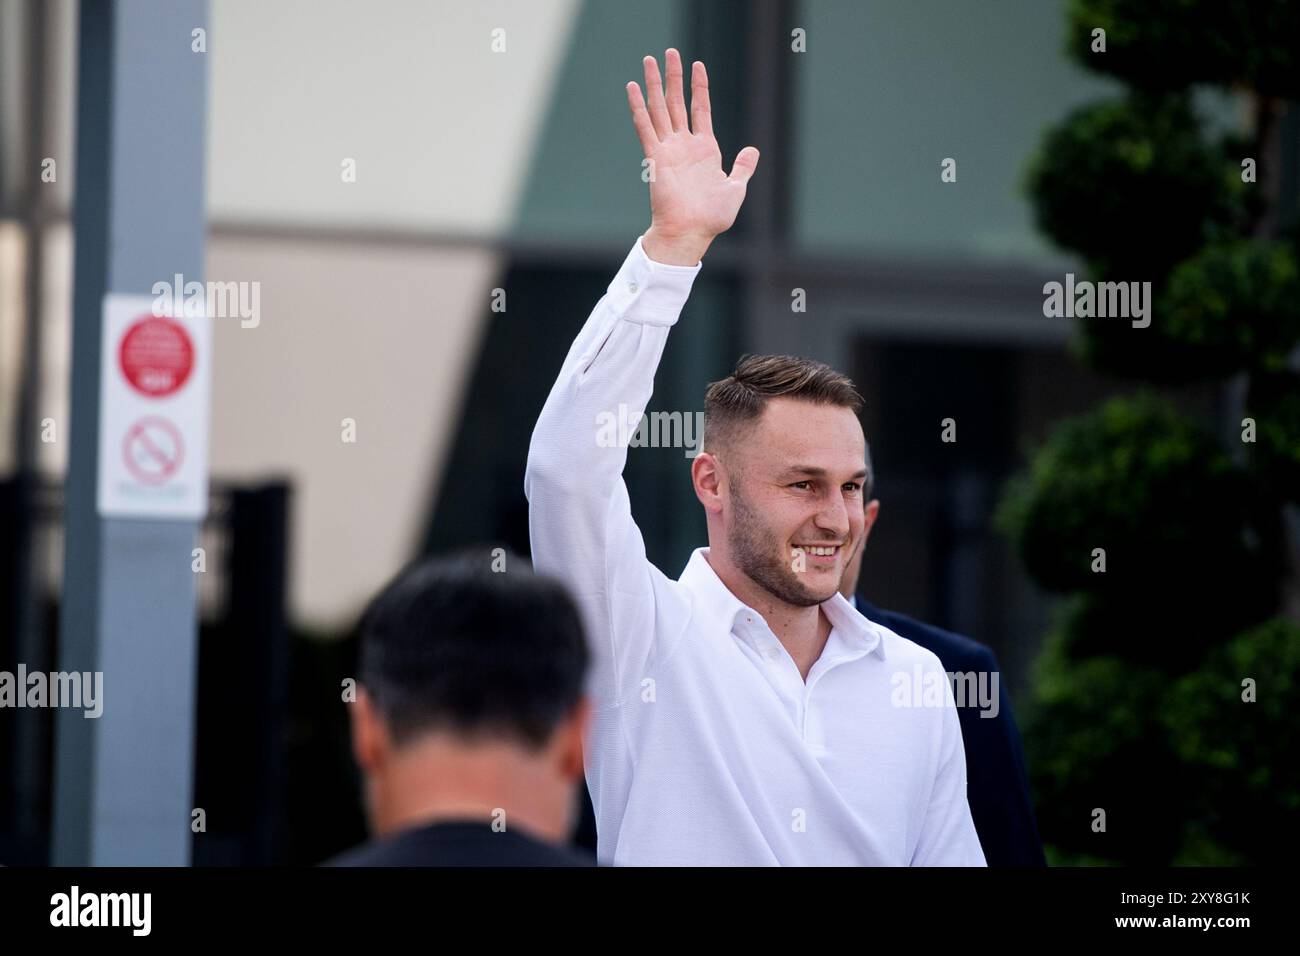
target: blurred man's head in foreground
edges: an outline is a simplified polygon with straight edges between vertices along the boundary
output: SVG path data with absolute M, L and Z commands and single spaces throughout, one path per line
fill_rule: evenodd
M 358 695 L 351 707 L 353 752 L 365 776 L 367 810 L 372 831 L 378 836 L 443 819 L 498 821 L 552 842 L 564 840 L 572 826 L 575 790 L 583 774 L 582 742 L 589 709 L 582 690 L 589 657 L 578 611 L 559 583 L 533 573 L 523 557 L 484 549 L 424 562 L 405 570 L 371 603 L 362 620 Z

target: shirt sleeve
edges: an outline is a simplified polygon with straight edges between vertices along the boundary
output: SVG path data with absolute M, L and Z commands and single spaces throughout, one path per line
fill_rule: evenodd
M 911 866 L 987 866 L 986 860 L 974 824 L 967 797 L 966 763 L 960 724 L 950 686 L 946 682 L 948 699 L 943 710 L 942 737 L 939 765 L 921 833 L 911 862 Z
M 615 706 L 639 688 L 644 666 L 653 649 L 660 615 L 656 606 L 672 589 L 672 583 L 647 560 L 642 536 L 632 517 L 627 490 L 622 475 L 627 456 L 627 438 L 633 434 L 653 391 L 653 380 L 670 329 L 676 322 L 702 264 L 675 267 L 648 259 L 639 238 L 573 343 L 536 424 L 530 444 L 525 477 L 533 567 L 563 581 L 578 603 L 593 654 L 589 690 L 597 706 Z

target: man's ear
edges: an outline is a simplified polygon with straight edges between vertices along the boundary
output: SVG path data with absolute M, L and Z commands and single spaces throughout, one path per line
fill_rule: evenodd
M 880 508 L 880 503 L 878 499 L 872 499 L 866 505 L 864 509 L 864 528 L 860 547 L 865 545 L 874 524 L 878 516 Z
M 349 706 L 352 747 L 354 758 L 361 769 L 369 774 L 382 763 L 390 746 L 387 730 L 374 700 L 362 686 L 358 686 L 356 698 Z
M 693 460 L 691 468 L 692 482 L 696 496 L 707 512 L 719 513 L 722 509 L 721 485 L 723 480 L 720 463 L 716 456 L 702 450 Z
M 583 697 L 558 729 L 558 756 L 562 776 L 568 780 L 582 779 L 584 775 L 584 744 L 590 719 L 591 707 L 589 698 Z

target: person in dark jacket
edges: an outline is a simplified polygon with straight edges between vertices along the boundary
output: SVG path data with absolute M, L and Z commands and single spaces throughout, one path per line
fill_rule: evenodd
M 365 777 L 367 814 L 374 840 L 326 862 L 332 866 L 591 866 L 595 859 L 564 847 L 574 821 L 575 796 L 583 776 L 583 741 L 590 709 L 583 687 L 589 654 L 577 608 L 560 583 L 532 573 L 522 557 L 483 550 L 452 558 L 425 562 L 403 573 L 375 599 L 362 620 L 358 687 L 350 708 L 354 755 Z
M 966 758 L 968 803 L 988 866 L 1043 866 L 1047 865 L 1035 822 L 1021 740 L 993 650 L 980 642 L 871 604 L 857 593 L 863 555 L 871 529 L 879 513 L 880 502 L 871 495 L 873 475 L 869 473 L 863 490 L 866 513 L 865 529 L 857 553 L 850 559 L 842 579 L 841 592 L 868 619 L 935 653 L 948 673 L 962 677 L 962 689 L 978 686 L 985 692 L 977 701 L 957 695 L 958 713 Z

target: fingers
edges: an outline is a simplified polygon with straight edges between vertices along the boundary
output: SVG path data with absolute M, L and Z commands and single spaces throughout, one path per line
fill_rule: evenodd
M 638 84 L 634 82 L 629 82 L 626 89 L 634 127 L 643 150 L 645 156 L 650 157 L 659 140 L 650 117 L 648 113 Z
M 643 61 L 647 97 L 650 117 L 659 139 L 663 139 L 672 133 L 673 129 L 666 105 L 660 73 L 656 59 L 652 56 L 646 56 Z
M 654 145 L 674 132 L 713 135 L 707 73 L 702 62 L 695 61 L 692 68 L 690 112 L 688 116 L 683 84 L 684 78 L 680 52 L 670 47 L 664 55 L 667 84 L 666 96 L 657 61 L 652 55 L 643 58 L 646 92 L 645 102 L 635 83 L 628 84 L 629 104 L 642 146 L 648 155 Z M 757 163 L 757 153 L 755 149 L 752 162 Z
M 707 73 L 704 64 L 700 61 L 695 61 L 692 69 L 691 125 L 694 133 L 709 136 L 713 135 Z
M 759 157 L 759 151 L 754 147 L 747 145 L 737 156 L 733 164 L 733 168 L 728 177 L 729 181 L 746 184 L 755 171 Z
M 665 66 L 667 78 L 667 107 L 673 130 L 686 133 L 690 132 L 683 87 L 683 68 L 679 52 L 671 47 L 665 53 Z

